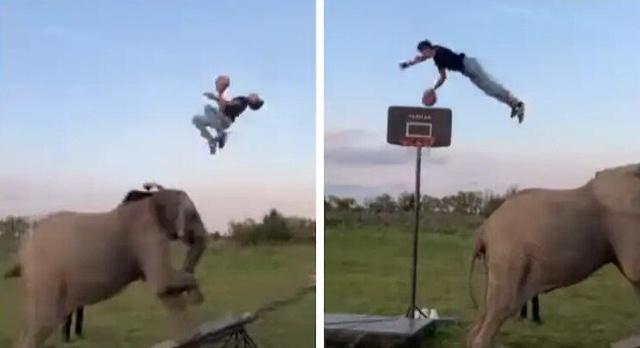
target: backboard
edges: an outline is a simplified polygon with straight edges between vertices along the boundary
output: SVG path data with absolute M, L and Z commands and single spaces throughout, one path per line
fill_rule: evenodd
M 452 113 L 451 109 L 441 108 L 432 108 L 397 106 L 390 106 L 388 112 L 387 143 L 405 146 L 418 146 L 415 144 L 423 144 L 420 146 L 441 147 L 448 147 L 451 143 L 452 119 Z

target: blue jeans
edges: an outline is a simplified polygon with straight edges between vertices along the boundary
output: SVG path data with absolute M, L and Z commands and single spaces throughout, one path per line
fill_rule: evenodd
M 223 114 L 216 108 L 208 104 L 204 108 L 204 115 L 195 115 L 192 120 L 192 122 L 196 128 L 200 131 L 201 136 L 207 140 L 210 145 L 215 144 L 230 126 L 232 122 L 227 116 Z M 211 128 L 216 130 L 216 137 L 212 136 L 207 127 Z
M 462 73 L 470 79 L 472 83 L 488 95 L 512 107 L 520 101 L 512 95 L 512 93 L 491 77 L 483 68 L 475 58 L 465 57 L 463 61 L 464 68 Z

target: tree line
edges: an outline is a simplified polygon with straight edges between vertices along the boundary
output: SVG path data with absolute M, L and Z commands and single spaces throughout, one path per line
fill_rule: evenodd
M 311 219 L 285 216 L 275 209 L 271 209 L 259 222 L 249 218 L 242 221 L 232 221 L 229 225 L 229 237 L 242 245 L 254 245 L 265 242 L 315 241 L 315 221 Z M 217 237 L 222 237 L 219 233 Z
M 216 231 L 209 234 L 210 240 L 215 241 L 222 239 L 231 239 L 243 244 L 255 244 L 267 241 L 297 241 L 308 241 L 315 242 L 315 221 L 311 219 L 296 217 L 285 216 L 275 209 L 271 209 L 261 220 L 257 221 L 251 219 L 247 219 L 243 221 L 233 221 L 229 223 L 229 229 L 227 234 Z M 20 216 L 8 216 L 0 219 L 0 256 L 10 253 L 15 251 L 18 246 L 21 236 L 28 231 L 30 227 L 35 223 L 28 218 Z
M 454 213 L 487 217 L 507 199 L 519 191 L 514 185 L 501 194 L 490 191 L 460 191 L 455 194 L 439 197 L 423 195 L 420 200 L 421 209 L 427 212 Z M 401 212 L 409 212 L 415 209 L 416 200 L 414 193 L 404 192 L 395 197 L 388 194 L 383 194 L 373 198 L 367 199 L 361 202 L 353 198 L 330 195 L 324 199 L 324 208 L 326 213 L 337 212 L 366 212 L 374 214 L 391 214 Z
M 8 216 L 0 220 L 0 258 L 14 251 L 17 247 L 21 236 L 29 230 L 30 226 L 30 222 L 26 217 L 14 216 Z

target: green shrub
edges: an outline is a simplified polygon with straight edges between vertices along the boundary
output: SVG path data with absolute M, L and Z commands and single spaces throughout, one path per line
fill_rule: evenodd
M 242 245 L 255 245 L 262 242 L 285 242 L 293 240 L 312 240 L 315 235 L 315 223 L 311 219 L 289 218 L 285 217 L 274 208 L 269 213 L 264 216 L 261 222 L 257 222 L 251 219 L 249 219 L 239 222 L 230 222 L 229 227 L 231 238 Z
M 229 228 L 232 239 L 236 241 L 242 245 L 254 245 L 258 243 L 258 234 L 256 233 L 256 229 L 257 223 L 252 219 L 247 219 L 240 222 L 233 222 L 233 221 L 229 224 Z
M 286 220 L 277 210 L 273 209 L 268 214 L 264 216 L 262 223 L 256 226 L 256 232 L 263 240 L 272 241 L 287 241 L 291 239 L 292 235 Z

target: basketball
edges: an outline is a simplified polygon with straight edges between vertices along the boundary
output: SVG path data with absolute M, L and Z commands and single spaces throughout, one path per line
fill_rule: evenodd
M 221 75 L 216 78 L 215 83 L 216 91 L 219 93 L 224 90 L 228 88 L 230 84 L 230 80 L 229 76 L 225 75 Z
M 432 89 L 428 89 L 426 90 L 425 90 L 422 97 L 422 101 L 423 105 L 428 106 L 432 106 L 436 103 L 437 99 L 436 92 Z

